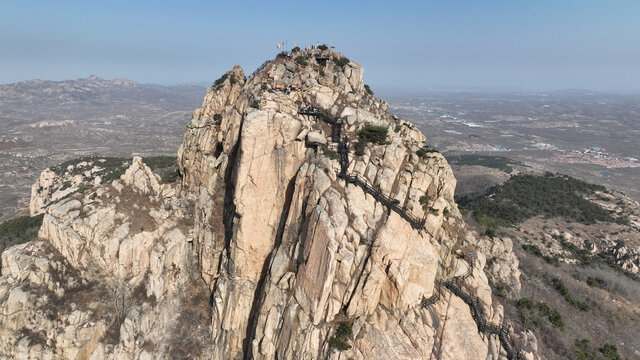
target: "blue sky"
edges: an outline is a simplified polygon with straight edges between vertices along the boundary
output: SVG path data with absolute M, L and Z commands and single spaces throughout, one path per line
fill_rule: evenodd
M 211 82 L 235 64 L 240 64 L 248 74 L 265 60 L 278 53 L 275 44 L 286 40 L 303 44 L 334 41 L 336 46 L 348 57 L 365 65 L 365 81 L 375 89 L 468 88 L 542 90 L 577 88 L 607 91 L 640 91 L 640 1 L 543 0 L 475 1 L 247 1 L 56 1 L 0 0 L 0 84 L 35 78 L 58 80 L 96 75 L 106 78 L 124 77 L 143 83 L 175 84 L 189 82 Z

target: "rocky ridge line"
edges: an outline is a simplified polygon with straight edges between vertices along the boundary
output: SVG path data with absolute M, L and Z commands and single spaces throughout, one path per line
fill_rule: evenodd
M 495 337 L 482 338 L 467 302 L 442 287 L 440 299 L 426 308 L 420 304 L 434 295 L 439 278 L 465 277 L 465 290 L 475 298 L 489 324 L 503 324 L 502 307 L 491 302 L 491 291 L 484 270 L 487 258 L 492 258 L 490 269 L 517 281 L 517 263 L 506 240 L 477 239 L 465 226 L 453 198 L 455 179 L 444 157 L 434 152 L 423 158 L 416 154 L 426 139 L 414 126 L 387 113 L 387 104 L 365 91 L 362 66 L 341 59 L 341 54 L 330 51 L 301 51 L 302 62 L 280 56 L 247 78 L 237 65 L 207 91 L 202 107 L 195 110 L 178 154 L 182 184 L 158 184 L 158 178 L 137 157 L 120 180 L 65 198 L 47 208 L 39 240 L 5 250 L 2 261 L 10 270 L 0 278 L 0 335 L 7 340 L 0 348 L 0 356 L 49 358 L 138 359 L 177 357 L 220 359 L 431 359 L 497 358 L 508 355 Z M 370 124 L 388 128 L 388 141 L 383 145 L 369 144 L 358 157 L 350 146 L 346 173 L 356 175 L 416 219 L 425 219 L 422 231 L 359 186 L 350 185 L 340 177 L 340 161 L 330 158 L 332 126 L 297 113 L 304 97 L 330 118 L 343 121 L 342 133 L 354 145 L 359 130 Z M 346 323 L 352 332 L 337 340 L 336 330 Z M 422 206 L 424 197 L 436 212 Z M 532 352 L 523 354 L 529 359 L 537 358 Z

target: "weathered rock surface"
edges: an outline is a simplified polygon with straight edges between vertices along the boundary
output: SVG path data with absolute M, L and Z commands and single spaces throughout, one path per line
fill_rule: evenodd
M 196 110 L 178 153 L 182 184 L 161 186 L 155 176 L 137 157 L 120 180 L 58 202 L 47 209 L 38 241 L 5 250 L 2 259 L 8 270 L 0 279 L 0 334 L 5 341 L 0 346 L 0 356 L 51 358 L 136 359 L 191 357 L 218 359 L 482 359 L 502 354 L 500 346 L 480 334 L 467 304 L 437 283 L 464 274 L 464 288 L 478 298 L 493 323 L 502 321 L 501 310 L 491 306 L 491 291 L 483 269 L 487 260 L 480 250 L 491 250 L 492 267 L 512 266 L 509 246 L 505 241 L 477 240 L 466 231 L 453 197 L 456 182 L 445 159 L 436 152 L 423 159 L 415 154 L 426 139 L 415 127 L 388 114 L 386 104 L 365 92 L 362 67 L 354 62 L 341 66 L 328 59 L 338 55 L 328 50 L 318 61 L 310 51 L 307 66 L 296 65 L 282 57 L 247 78 L 237 65 L 206 94 L 202 107 Z M 348 184 L 336 175 L 341 165 L 323 154 L 322 146 L 331 147 L 331 126 L 320 119 L 297 114 L 298 106 L 306 98 L 332 119 L 345 119 L 342 133 L 354 145 L 358 130 L 368 124 L 388 127 L 387 144 L 366 146 L 365 156 L 355 156 L 351 147 L 347 171 L 366 180 L 376 191 L 393 200 L 413 218 L 425 219 L 425 229 L 417 229 L 358 185 Z M 420 303 L 438 292 L 439 300 L 426 308 Z M 335 338 L 341 324 L 352 330 Z M 112 295 L 125 293 L 124 306 Z M 276 90 L 279 86 L 296 88 L 290 93 Z M 471 261 L 462 256 L 471 251 L 478 255 Z

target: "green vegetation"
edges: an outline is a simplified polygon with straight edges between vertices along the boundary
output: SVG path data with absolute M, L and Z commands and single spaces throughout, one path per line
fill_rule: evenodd
M 62 188 L 61 186 L 60 191 L 63 191 L 71 187 L 71 183 L 68 181 L 66 181 L 62 184 Z
M 605 360 L 622 360 L 622 357 L 618 354 L 617 349 L 615 345 L 607 344 L 603 345 L 605 346 L 599 348 L 598 351 L 603 354 Z
M 214 83 L 212 86 L 213 89 L 216 90 L 220 88 L 223 84 L 225 80 L 230 76 L 228 75 L 230 74 L 226 73 L 221 76 L 221 77 L 214 81 Z
M 367 144 L 371 142 L 378 144 L 387 144 L 388 128 L 383 126 L 366 125 L 359 133 L 359 139 L 355 146 L 355 155 L 361 156 L 365 154 L 365 148 Z
M 560 237 L 554 234 L 554 239 L 559 240 L 562 247 L 570 253 L 572 258 L 578 261 L 578 264 L 583 265 L 603 264 L 635 281 L 640 281 L 640 277 L 637 275 L 629 271 L 622 268 L 617 262 L 615 256 L 611 253 L 603 252 L 599 252 L 595 254 L 591 254 L 591 252 L 565 240 L 564 237 Z M 622 241 L 619 241 L 616 246 L 618 247 L 623 245 Z M 594 285 L 598 280 L 594 278 L 591 280 Z M 605 286 L 604 281 L 601 286 Z
M 558 240 L 563 248 L 571 253 L 571 257 L 579 261 L 580 264 L 591 264 L 594 259 L 590 252 L 588 250 L 580 248 L 580 247 L 572 243 L 567 241 L 563 236 L 553 235 L 551 236 L 556 240 Z
M 530 328 L 535 328 L 539 327 L 543 318 L 547 318 L 552 325 L 562 331 L 564 330 L 564 324 L 558 311 L 549 307 L 545 302 L 535 302 L 531 299 L 527 298 L 521 298 L 516 302 L 516 306 L 519 311 L 521 319 L 524 325 Z
M 214 122 L 216 125 L 220 125 L 222 120 L 222 115 L 220 114 L 214 114 L 213 117 Z M 265 85 L 264 83 L 263 85 Z
M 297 56 L 294 60 L 296 63 L 302 66 L 307 66 L 307 62 L 304 56 L 300 55 L 301 56 Z
M 333 57 L 333 61 L 337 66 L 342 67 L 342 68 L 350 63 L 350 61 L 348 58 L 344 57 L 339 58 L 335 57 Z
M 177 166 L 177 156 L 150 156 L 142 159 L 143 163 L 148 166 L 152 170 L 166 168 L 174 166 Z
M 425 145 L 425 146 L 417 151 L 416 150 L 416 155 L 418 155 L 421 159 L 429 155 L 427 154 L 434 153 L 439 153 L 439 151 L 435 149 L 428 145 Z
M 492 236 L 496 236 L 498 229 L 498 224 L 495 219 L 492 218 L 483 214 L 478 211 L 474 211 L 472 214 L 477 222 L 484 226 L 485 230 L 485 235 Z M 467 209 L 462 209 L 463 211 L 467 211 Z
M 89 177 L 84 179 L 85 182 L 90 182 L 94 180 L 96 176 L 100 176 L 103 183 L 108 183 L 120 178 L 131 163 L 131 158 L 103 157 L 82 157 L 66 161 L 50 168 L 57 176 L 64 176 L 67 172 L 71 176 L 79 175 L 98 166 L 101 170 L 92 173 Z M 152 170 L 161 169 L 170 169 L 162 175 L 163 183 L 174 182 L 179 175 L 173 168 L 177 168 L 177 156 L 149 156 L 142 159 L 145 164 Z M 59 201 L 63 200 L 76 193 L 81 193 L 91 188 L 87 185 L 81 184 L 77 190 L 58 200 Z M 71 187 L 71 183 L 65 182 L 60 190 Z M 84 161 L 88 165 L 79 166 Z M 68 170 L 68 166 L 73 166 L 72 170 Z
M 76 191 L 79 193 L 83 193 L 87 190 L 91 189 L 91 186 L 83 183 L 82 184 L 81 183 Z
M 253 100 L 250 104 L 250 106 L 251 108 L 260 109 L 260 102 L 256 99 L 257 100 Z
M 373 92 L 368 84 L 364 84 L 365 91 L 370 95 L 374 95 L 374 92 Z
M 597 277 L 594 277 L 588 276 L 586 280 L 586 282 L 589 286 L 593 287 L 597 287 L 601 288 L 605 286 L 606 286 L 606 282 L 603 280 Z
M 326 76 L 325 75 L 325 73 L 323 69 L 320 69 L 319 71 L 319 75 L 322 77 Z
M 552 278 L 551 282 L 553 286 L 565 299 L 568 302 L 572 305 L 583 311 L 588 311 L 590 307 L 584 302 L 574 299 L 566 286 L 562 280 L 558 278 Z
M 398 124 L 398 125 L 395 126 L 394 131 L 396 133 L 400 132 L 400 131 L 402 128 L 402 126 Z
M 39 230 L 42 224 L 42 221 L 44 214 L 40 214 L 32 217 L 28 216 L 23 216 L 0 223 L 0 254 L 6 248 L 12 246 L 28 242 L 36 238 Z M 0 260 L 0 275 L 1 273 L 1 258 Z
M 610 344 L 606 344 L 598 349 L 599 355 L 592 350 L 589 339 L 582 339 L 580 340 L 576 340 L 574 344 L 573 351 L 576 360 L 622 360 L 622 357 L 618 354 L 616 346 Z
M 324 51 L 328 49 L 328 46 L 325 44 L 321 44 L 323 45 L 319 45 L 318 48 L 320 50 Z
M 332 160 L 334 160 L 338 158 L 338 153 L 336 151 L 329 149 L 327 149 L 324 154 Z
M 445 208 L 443 211 L 443 215 L 446 216 L 448 216 L 450 212 L 448 208 Z
M 166 171 L 161 177 L 160 183 L 164 184 L 168 183 L 172 183 L 176 181 L 180 177 L 180 173 L 177 169 L 175 170 Z
M 44 214 L 40 214 L 32 217 L 30 216 L 23 216 L 0 223 L 0 241 L 8 246 L 24 243 L 29 241 L 35 238 L 41 225 Z
M 497 296 L 502 298 L 506 298 L 507 296 L 506 288 L 505 288 L 504 284 L 500 283 L 494 283 L 489 277 L 489 285 L 492 289 L 492 293 Z
M 428 205 L 430 198 L 426 195 L 422 195 L 419 199 L 419 203 L 421 204 L 424 211 L 427 211 L 428 207 Z
M 450 164 L 457 165 L 474 165 L 481 166 L 498 169 L 506 173 L 510 173 L 514 170 L 508 165 L 523 165 L 520 161 L 513 160 L 505 157 L 499 156 L 488 156 L 468 154 L 466 155 L 458 155 L 446 156 L 447 160 Z
M 285 51 L 283 51 L 281 52 L 276 55 L 276 59 L 281 58 L 288 59 L 289 57 L 288 53 Z
M 577 360 L 588 360 L 592 359 L 592 357 L 589 351 L 589 347 L 590 341 L 587 339 L 583 339 L 579 340 L 576 340 L 574 344 L 574 355 Z
M 300 48 L 297 46 L 295 47 L 291 50 L 292 55 L 294 53 L 296 53 L 300 51 Z
M 61 176 L 65 175 L 68 171 L 70 176 L 80 175 L 96 166 L 101 168 L 101 170 L 92 174 L 89 180 L 93 180 L 96 176 L 101 176 L 103 182 L 110 182 L 119 178 L 126 170 L 130 163 L 131 159 L 114 157 L 100 157 L 91 156 L 87 157 L 82 157 L 66 161 L 50 168 L 56 175 Z M 83 162 L 86 162 L 92 165 L 80 166 L 77 165 Z M 67 170 L 69 166 L 73 166 L 72 171 Z
M 551 264 L 555 266 L 559 266 L 560 264 L 560 260 L 558 256 L 556 255 L 552 256 L 544 255 L 543 253 L 538 246 L 530 244 L 523 244 L 522 247 L 525 251 L 542 258 L 544 260 L 548 263 Z
M 340 351 L 347 350 L 352 347 L 346 342 L 352 333 L 352 324 L 348 322 L 341 322 L 333 337 L 328 340 L 329 346 L 336 349 Z
M 177 168 L 177 156 L 150 156 L 142 159 L 145 164 L 152 170 L 163 169 L 168 169 L 162 172 L 160 183 L 164 184 L 168 183 L 172 183 L 176 181 L 180 176 L 179 170 Z M 214 114 L 214 120 L 216 117 Z
M 388 128 L 383 126 L 366 125 L 363 129 L 360 130 L 359 135 L 359 140 L 368 143 L 370 142 L 378 144 L 386 144 L 388 132 Z
M 612 217 L 608 212 L 598 205 L 587 200 L 581 196 L 591 194 L 597 190 L 605 190 L 602 186 L 587 183 L 568 176 L 547 173 L 541 176 L 530 175 L 526 174 L 513 176 L 501 186 L 496 188 L 486 197 L 468 201 L 462 200 L 461 205 L 477 214 L 483 214 L 492 218 L 499 226 L 507 226 L 516 224 L 535 216 L 542 215 L 549 217 L 562 217 L 567 220 L 589 224 L 599 221 L 606 222 L 617 222 L 621 220 Z

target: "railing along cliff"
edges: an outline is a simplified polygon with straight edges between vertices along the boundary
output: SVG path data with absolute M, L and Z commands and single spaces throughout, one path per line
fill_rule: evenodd
M 332 126 L 332 141 L 338 143 L 338 151 L 341 170 L 338 173 L 338 177 L 344 179 L 347 184 L 353 184 L 360 187 L 368 194 L 385 206 L 391 211 L 398 213 L 401 217 L 411 224 L 414 229 L 421 230 L 425 229 L 426 220 L 417 218 L 407 212 L 404 208 L 399 205 L 399 201 L 391 198 L 385 195 L 376 189 L 364 178 L 358 175 L 348 175 L 349 155 L 349 146 L 348 139 L 342 136 L 341 132 L 343 121 L 334 119 L 318 109 L 313 108 L 301 108 L 298 112 L 298 114 L 320 118 Z
M 442 281 L 441 274 L 437 275 L 435 292 L 431 297 L 422 299 L 421 306 L 425 308 L 436 303 L 440 298 L 444 287 L 460 298 L 468 305 L 479 332 L 488 335 L 497 335 L 502 346 L 506 350 L 508 360 L 524 360 L 523 356 L 517 349 L 505 326 L 499 327 L 488 322 L 478 298 L 470 294 L 460 286 L 459 282 L 463 281 L 472 275 L 472 264 L 469 259 L 462 257 L 468 265 L 467 272 L 459 277 Z M 335 120 L 323 112 L 313 107 L 299 109 L 298 114 L 320 118 L 332 125 L 332 141 L 338 143 L 338 149 L 340 165 L 338 177 L 344 179 L 347 184 L 353 184 L 362 188 L 364 192 L 372 196 L 379 202 L 386 206 L 391 211 L 395 211 L 415 229 L 425 229 L 425 219 L 417 219 L 400 206 L 398 200 L 389 197 L 376 190 L 365 178 L 355 175 L 348 175 L 349 157 L 349 144 L 347 139 L 341 136 L 342 120 Z

